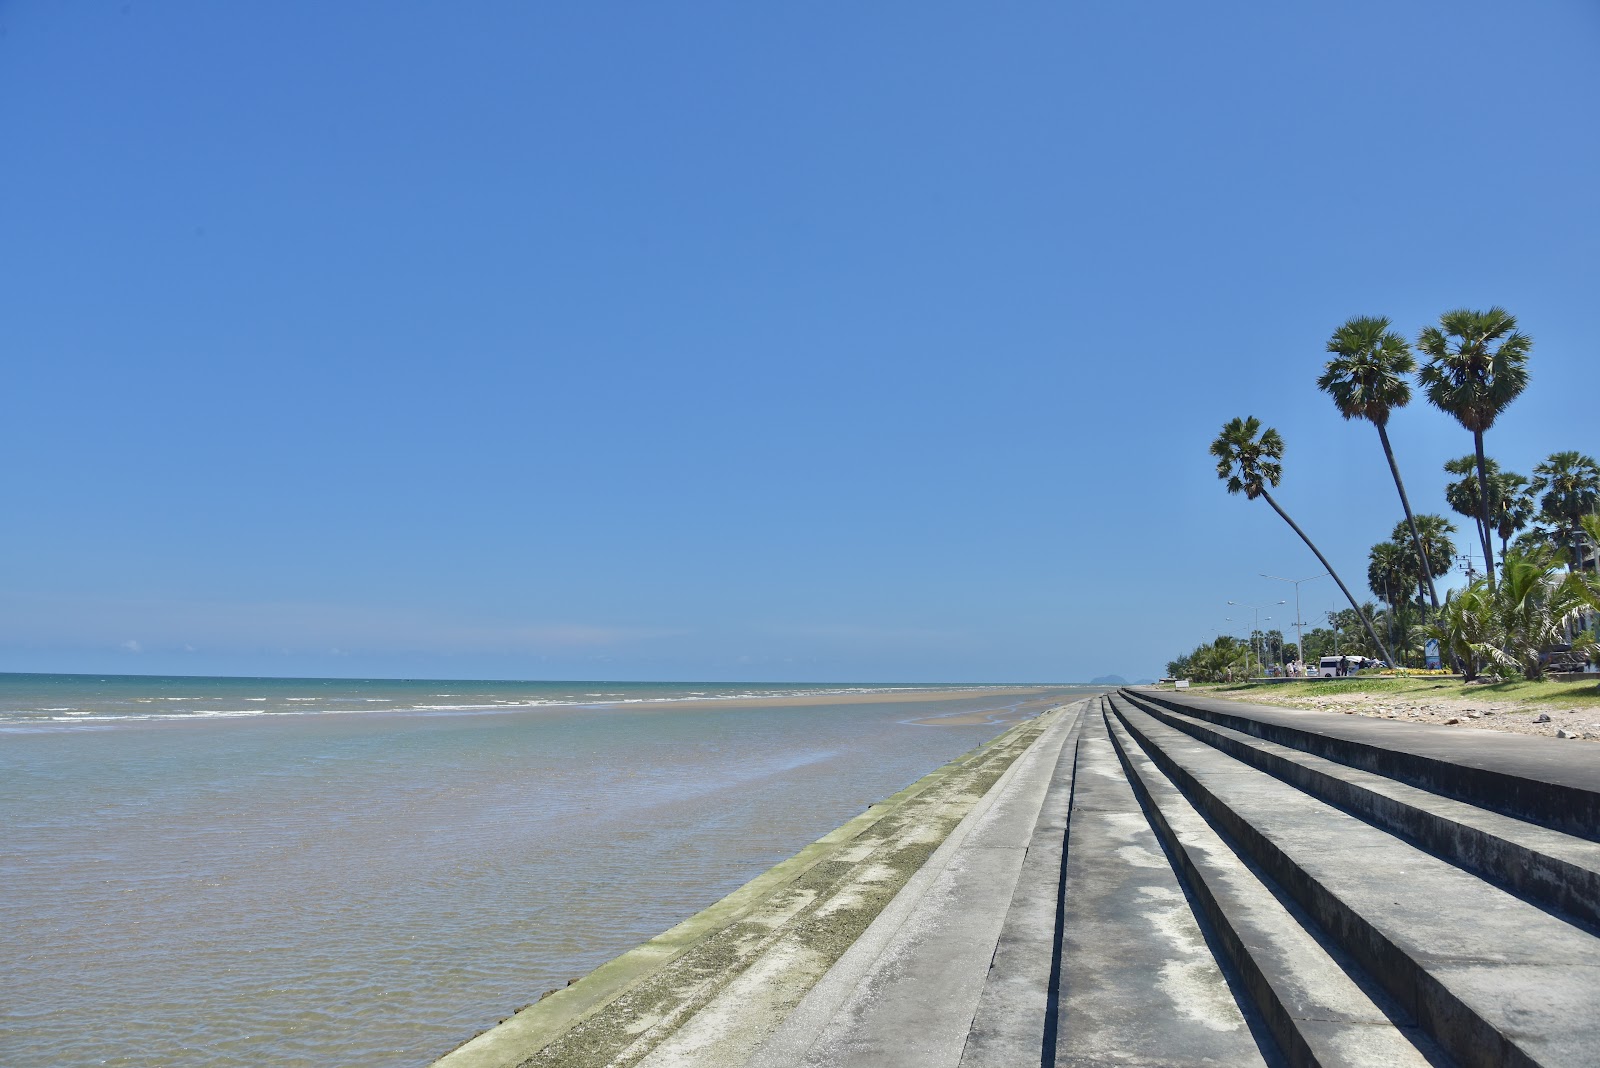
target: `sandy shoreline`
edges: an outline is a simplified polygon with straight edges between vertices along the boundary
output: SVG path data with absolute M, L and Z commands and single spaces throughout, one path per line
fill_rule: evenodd
M 1600 742 L 1600 708 L 1572 709 L 1535 702 L 1496 699 L 1488 693 L 1481 697 L 1457 697 L 1386 692 L 1307 694 L 1276 693 L 1264 688 L 1256 691 L 1215 692 L 1213 696 L 1259 704 L 1349 714 L 1453 727 L 1465 727 L 1498 732 Z

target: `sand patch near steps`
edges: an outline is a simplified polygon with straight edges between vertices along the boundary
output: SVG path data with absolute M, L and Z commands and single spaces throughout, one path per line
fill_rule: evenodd
M 1264 690 L 1225 694 L 1231 700 L 1327 712 L 1338 712 L 1379 718 L 1556 738 L 1559 730 L 1578 737 L 1574 740 L 1600 741 L 1600 708 L 1573 710 L 1512 701 L 1499 701 L 1488 698 L 1426 696 L 1383 693 L 1360 693 L 1289 695 Z M 1547 722 L 1538 722 L 1541 714 L 1549 717 Z

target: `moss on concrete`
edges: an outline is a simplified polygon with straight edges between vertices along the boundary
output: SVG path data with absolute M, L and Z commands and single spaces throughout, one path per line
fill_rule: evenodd
M 868 810 L 702 912 L 529 1007 L 437 1062 L 437 1068 L 558 1068 L 636 1065 L 744 976 L 757 976 L 762 1007 L 745 1012 L 743 997 L 730 994 L 735 1010 L 719 1005 L 698 1028 L 696 1042 L 742 1050 L 771 1030 L 854 942 L 1000 776 L 1032 744 L 1057 714 L 1053 711 L 1017 725 Z

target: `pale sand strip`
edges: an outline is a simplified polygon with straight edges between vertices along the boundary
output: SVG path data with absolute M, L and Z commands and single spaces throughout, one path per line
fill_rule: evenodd
M 1073 687 L 1063 686 L 979 687 L 952 689 L 909 690 L 901 691 L 803 695 L 774 697 L 744 697 L 643 700 L 632 702 L 596 702 L 591 706 L 602 711 L 616 710 L 629 712 L 719 709 L 762 707 L 803 707 L 808 706 L 930 702 L 1012 696 L 1027 697 Z

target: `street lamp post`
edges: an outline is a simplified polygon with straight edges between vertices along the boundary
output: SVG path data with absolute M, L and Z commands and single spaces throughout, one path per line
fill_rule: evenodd
M 1258 605 L 1249 605 L 1230 600 L 1226 604 L 1252 609 L 1253 615 L 1253 620 L 1251 636 L 1251 646 L 1254 651 L 1256 640 L 1256 634 L 1259 629 L 1259 613 L 1261 609 L 1271 607 L 1275 605 L 1282 605 L 1288 603 L 1284 600 Z M 1259 665 L 1260 658 L 1258 653 L 1257 660 Z M 1273 617 L 1267 616 L 1268 621 Z
M 1294 624 L 1297 632 L 1297 645 L 1303 673 L 1306 660 L 1306 651 L 1303 643 L 1302 618 L 1299 589 L 1301 583 L 1326 576 L 1330 573 L 1324 572 L 1309 577 L 1298 579 L 1290 579 L 1262 574 L 1263 577 L 1280 581 L 1290 582 L 1294 585 L 1296 598 L 1296 619 Z

